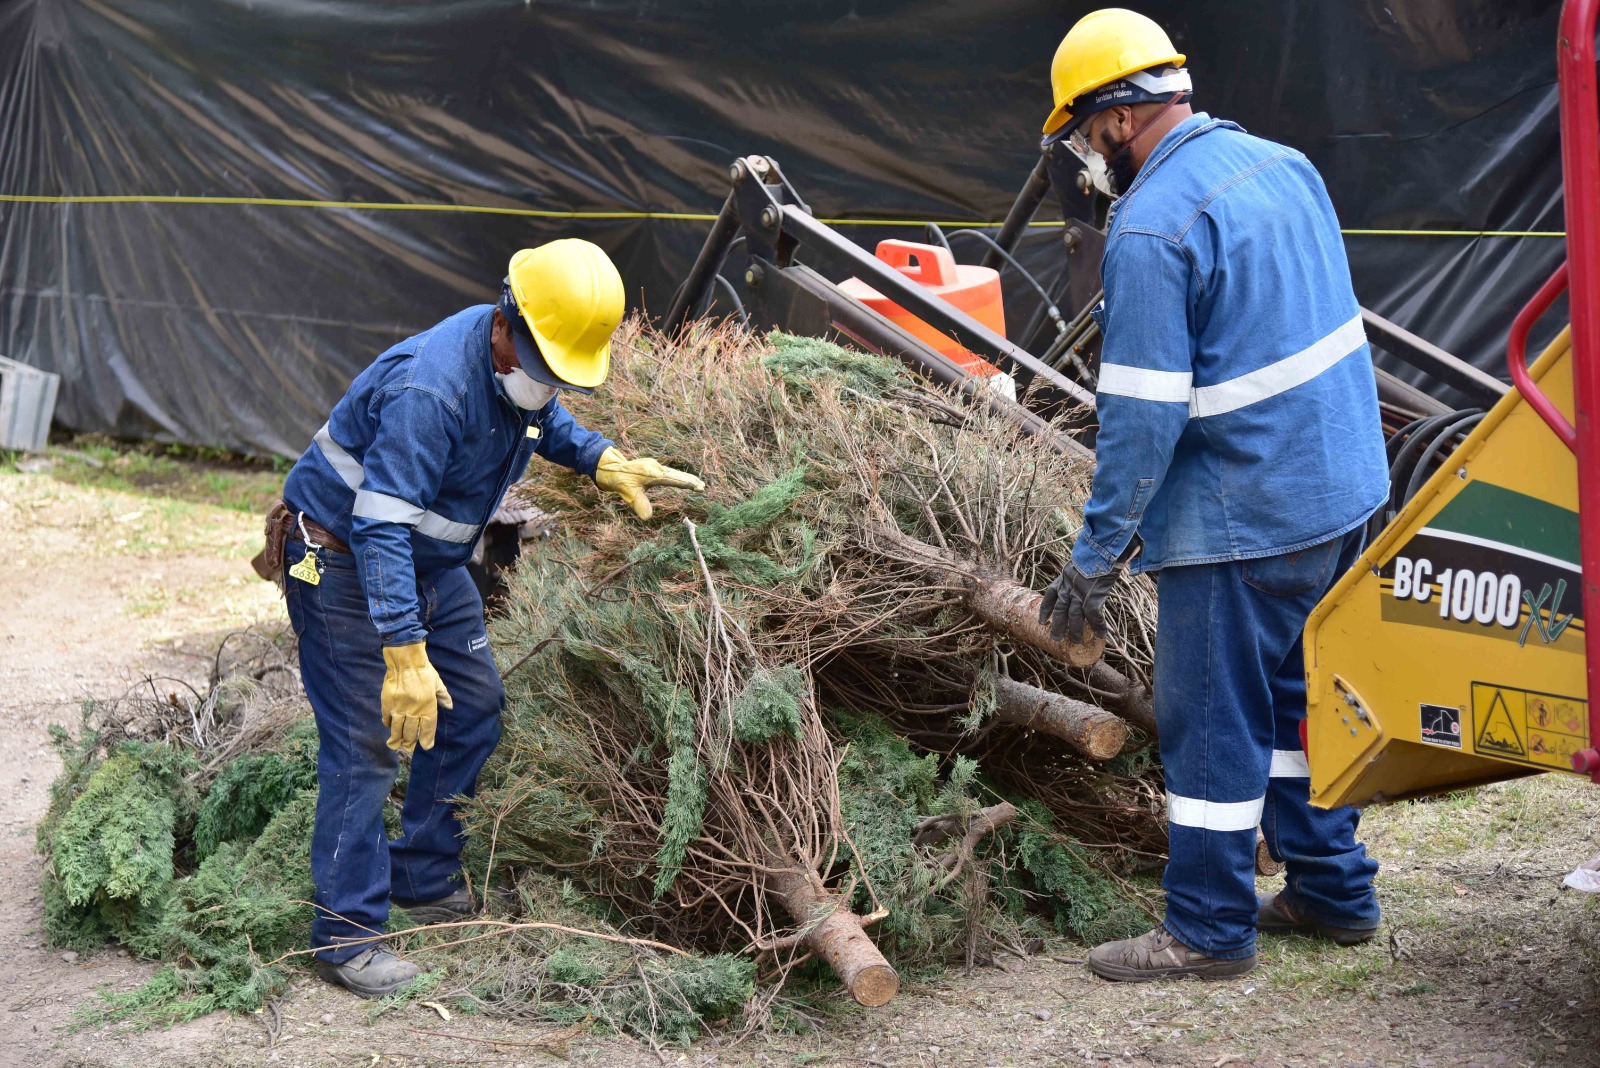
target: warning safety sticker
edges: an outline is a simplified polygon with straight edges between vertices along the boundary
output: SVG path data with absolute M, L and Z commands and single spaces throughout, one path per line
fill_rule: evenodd
M 1422 703 L 1420 707 L 1420 740 L 1431 744 L 1460 749 L 1462 745 L 1461 708 L 1457 706 Z
M 1479 754 L 1500 759 L 1570 771 L 1572 755 L 1588 746 L 1586 734 L 1587 711 L 1586 700 L 1492 684 L 1474 682 L 1472 686 L 1473 725 L 1472 746 Z

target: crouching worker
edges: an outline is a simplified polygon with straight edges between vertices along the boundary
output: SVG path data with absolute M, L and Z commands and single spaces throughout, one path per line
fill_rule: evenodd
M 371 936 L 384 930 L 392 902 L 422 923 L 463 919 L 475 910 L 470 892 L 459 880 L 463 834 L 450 798 L 474 793 L 476 778 L 499 740 L 503 689 L 488 643 L 482 601 L 464 565 L 504 492 L 536 456 L 592 477 L 645 519 L 652 513 L 646 487 L 705 488 L 698 478 L 647 459 L 629 460 L 600 434 L 579 425 L 557 398 L 563 389 L 587 395 L 608 377 L 611 337 L 624 312 L 623 282 L 605 252 L 589 242 L 568 238 L 515 254 L 497 306 L 473 306 L 388 350 L 358 376 L 286 479 L 283 501 L 270 521 L 266 571 L 280 545 L 288 610 L 299 644 L 302 676 L 320 734 L 319 791 L 311 856 L 316 909 L 311 936 L 320 975 L 365 997 L 384 997 L 420 973 Z M 398 839 L 387 841 L 382 811 L 397 774 L 399 752 L 413 754 Z

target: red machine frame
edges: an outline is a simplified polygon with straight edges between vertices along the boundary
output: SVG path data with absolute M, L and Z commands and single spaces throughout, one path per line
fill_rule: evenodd
M 1600 410 L 1600 225 L 1600 99 L 1597 95 L 1595 36 L 1600 0 L 1566 0 L 1561 16 L 1558 41 L 1558 68 L 1567 258 L 1516 317 L 1508 341 L 1509 374 L 1521 395 L 1574 454 L 1577 462 L 1582 584 L 1586 622 L 1592 609 L 1600 605 L 1600 445 L 1600 430 L 1594 418 Z M 1531 380 L 1526 363 L 1526 339 L 1534 322 L 1569 288 L 1575 427 Z M 1600 784 L 1600 701 L 1600 628 L 1585 625 L 1590 747 L 1573 755 L 1573 768 Z

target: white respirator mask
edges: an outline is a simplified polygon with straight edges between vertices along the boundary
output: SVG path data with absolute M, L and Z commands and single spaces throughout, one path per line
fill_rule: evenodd
M 534 379 L 518 367 L 507 373 L 496 372 L 496 376 L 507 396 L 516 407 L 525 411 L 538 411 L 547 405 L 558 393 L 557 387 L 551 386 Z
M 1082 156 L 1091 186 L 1110 199 L 1116 199 L 1120 193 L 1108 172 L 1107 162 L 1100 152 L 1090 149 Z

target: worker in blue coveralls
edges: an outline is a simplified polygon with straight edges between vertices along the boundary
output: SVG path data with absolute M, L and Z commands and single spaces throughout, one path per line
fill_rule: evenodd
M 279 515 L 288 611 L 298 637 L 302 676 L 319 731 L 318 798 L 311 850 L 316 909 L 311 936 L 320 975 L 365 997 L 384 997 L 420 972 L 371 936 L 384 930 L 392 901 L 423 923 L 462 919 L 475 910 L 470 891 L 459 882 L 462 833 L 451 798 L 472 794 L 479 773 L 498 742 L 504 692 L 486 637 L 483 603 L 464 565 L 509 484 L 521 477 L 534 455 L 592 477 L 600 488 L 617 494 L 643 519 L 652 514 L 645 488 L 658 485 L 704 490 L 701 480 L 648 459 L 628 459 L 600 434 L 579 425 L 557 398 L 561 391 L 589 394 L 608 374 L 611 337 L 624 312 L 623 282 L 605 252 L 589 242 L 567 238 L 515 254 L 497 306 L 473 306 L 390 348 L 358 376 L 288 476 Z M 386 840 L 382 809 L 398 773 L 398 752 L 413 754 L 398 840 Z
M 1230 978 L 1255 967 L 1257 930 L 1316 933 L 1346 945 L 1371 939 L 1381 916 L 1372 886 L 1377 867 L 1356 840 L 1357 812 L 1313 809 L 1299 727 L 1306 714 L 1302 632 L 1312 607 L 1361 554 L 1363 523 L 1387 497 L 1387 470 L 1371 359 L 1335 213 L 1318 174 L 1302 154 L 1191 109 L 1186 60 L 1156 23 L 1132 11 L 1105 8 L 1082 17 L 1059 46 L 1052 68 L 1055 107 L 1044 128 L 1047 142 L 1068 137 L 1095 181 L 1114 197 L 1103 260 L 1102 357 L 1097 386 L 1097 471 L 1070 562 L 1045 594 L 1041 614 L 1057 635 L 1105 634 L 1103 603 L 1122 569 L 1160 574 L 1153 698 L 1168 792 L 1169 853 L 1164 924 L 1143 936 L 1098 946 L 1087 963 L 1102 978 L 1130 981 L 1186 976 Z M 1253 859 L 1258 825 L 1287 871 L 1286 889 L 1261 901 L 1255 895 Z

